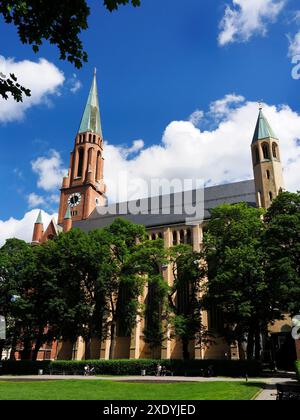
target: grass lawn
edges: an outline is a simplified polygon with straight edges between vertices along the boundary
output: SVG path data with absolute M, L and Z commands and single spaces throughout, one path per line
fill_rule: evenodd
M 0 400 L 250 400 L 262 387 L 260 383 L 230 382 L 176 383 L 172 384 L 123 383 L 110 381 L 68 380 L 63 381 L 33 382 L 0 382 Z

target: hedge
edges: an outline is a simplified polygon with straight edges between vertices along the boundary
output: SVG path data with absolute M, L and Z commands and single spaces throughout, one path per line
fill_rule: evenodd
M 212 369 L 214 376 L 244 377 L 246 375 L 254 377 L 259 376 L 262 372 L 262 366 L 260 362 L 254 361 L 207 360 L 191 360 L 187 361 L 179 360 L 157 360 L 150 359 L 144 360 L 140 359 L 138 360 L 106 360 L 72 361 L 47 361 L 41 362 L 19 361 L 3 361 L 3 366 L 2 373 L 16 375 L 37 374 L 41 368 L 45 373 L 60 374 L 83 374 L 85 365 L 88 364 L 94 368 L 96 374 L 109 375 L 140 375 L 142 370 L 146 370 L 147 375 L 155 375 L 157 363 L 165 366 L 168 371 L 177 376 L 203 376 L 208 368 Z
M 296 362 L 296 371 L 299 383 L 300 381 L 300 360 L 299 360 L 297 361 Z
M 9 361 L 2 361 L 2 370 L 0 373 L 8 375 L 37 375 L 40 369 L 46 372 L 50 372 L 50 367 L 51 361 L 13 361 L 7 360 Z

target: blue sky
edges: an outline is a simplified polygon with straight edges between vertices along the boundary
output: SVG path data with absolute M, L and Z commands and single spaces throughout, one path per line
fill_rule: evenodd
M 121 7 L 117 13 L 107 13 L 99 0 L 89 1 L 92 11 L 88 31 L 81 35 L 90 61 L 79 72 L 71 64 L 59 61 L 57 48 L 45 44 L 37 55 L 29 47 L 20 44 L 14 27 L 6 25 L 0 18 L 0 32 L 1 46 L 0 55 L 6 59 L 13 58 L 15 63 L 27 60 L 38 63 L 42 57 L 55 66 L 56 70 L 64 73 L 64 81 L 58 82 L 52 92 L 42 95 L 38 104 L 33 104 L 25 110 L 21 119 L 17 117 L 11 121 L 0 121 L 0 140 L 2 145 L 0 157 L 0 169 L 3 204 L 0 209 L 0 222 L 10 218 L 21 219 L 33 206 L 29 205 L 28 196 L 34 193 L 48 202 L 39 206 L 49 213 L 54 213 L 57 207 L 57 198 L 50 199 L 57 194 L 57 186 L 42 188 L 41 165 L 34 172 L 31 164 L 41 158 L 57 157 L 58 172 L 68 166 L 69 156 L 91 82 L 93 68 L 97 66 L 104 137 L 109 143 L 108 156 L 116 156 L 116 166 L 121 158 L 133 165 L 137 155 L 133 156 L 125 149 L 131 147 L 133 141 L 143 139 L 144 147 L 139 153 L 161 143 L 163 134 L 167 128 L 167 138 L 171 135 L 176 121 L 187 121 L 194 111 L 200 110 L 208 115 L 196 123 L 198 130 L 214 130 L 229 114 L 220 116 L 211 113 L 211 104 L 229 95 L 244 98 L 227 102 L 230 109 L 239 108 L 241 114 L 247 106 L 253 113 L 253 104 L 261 99 L 270 107 L 270 116 L 275 117 L 280 110 L 280 104 L 286 104 L 289 108 L 289 116 L 294 122 L 300 111 L 299 91 L 300 80 L 293 80 L 291 59 L 288 55 L 289 45 L 293 42 L 296 49 L 296 36 L 300 29 L 299 17 L 296 13 L 300 8 L 296 0 L 253 0 L 259 11 L 263 1 L 271 7 L 275 5 L 280 7 L 269 14 L 263 10 L 258 23 L 246 28 L 242 21 L 243 34 L 236 33 L 230 41 L 220 45 L 221 22 L 225 25 L 224 17 L 227 6 L 227 23 L 233 11 L 233 17 L 229 23 L 239 25 L 243 19 L 248 19 L 249 9 L 243 7 L 245 0 L 142 0 L 141 8 Z M 246 131 L 244 149 L 248 153 L 251 140 L 251 133 Z M 251 113 L 248 123 L 254 130 L 255 114 Z M 293 135 L 293 141 L 297 141 L 298 119 Z M 175 168 L 181 164 L 175 158 L 170 164 Z M 228 166 L 234 165 L 235 155 L 228 159 Z M 75 93 L 71 92 L 77 81 L 78 89 Z M 37 77 L 42 79 L 45 75 L 40 72 Z M 184 135 L 181 144 L 185 148 Z M 152 166 L 160 165 L 158 160 Z M 13 106 L 12 113 L 18 111 Z M 241 177 L 248 176 L 246 171 Z

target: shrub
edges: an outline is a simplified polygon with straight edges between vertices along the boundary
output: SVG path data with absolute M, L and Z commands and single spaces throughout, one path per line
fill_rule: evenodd
M 262 373 L 262 367 L 260 363 L 255 361 L 206 360 L 191 360 L 187 361 L 179 360 L 156 360 L 151 359 L 143 360 L 126 360 L 111 360 L 67 361 L 51 361 L 36 362 L 24 361 L 11 361 L 3 362 L 3 374 L 24 375 L 37 374 L 39 369 L 43 369 L 44 373 L 60 374 L 83 375 L 86 363 L 94 368 L 96 374 L 107 375 L 140 375 L 142 370 L 146 370 L 146 375 L 155 375 L 157 363 L 166 367 L 167 371 L 179 376 L 201 376 L 209 368 L 211 368 L 214 376 L 244 377 L 246 374 L 251 377 L 258 376 Z
M 299 360 L 297 361 L 296 362 L 296 371 L 299 383 L 300 381 L 300 360 Z
M 2 374 L 19 375 L 37 375 L 39 370 L 43 370 L 44 373 L 49 373 L 49 371 L 50 361 L 13 361 L 7 360 L 9 361 L 2 361 Z

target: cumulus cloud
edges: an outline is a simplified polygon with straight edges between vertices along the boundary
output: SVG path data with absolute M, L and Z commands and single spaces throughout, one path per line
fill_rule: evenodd
M 68 85 L 70 92 L 74 94 L 78 92 L 82 87 L 82 83 L 81 82 L 78 78 L 76 74 L 74 73 L 70 79 L 68 81 Z
M 34 173 L 38 174 L 38 187 L 46 191 L 51 191 L 55 190 L 59 188 L 62 182 L 62 178 L 67 174 L 67 169 L 64 168 L 62 160 L 60 154 L 55 150 L 51 150 L 49 156 L 40 157 L 35 160 L 31 162 L 32 169 Z
M 195 126 L 197 127 L 204 116 L 204 112 L 198 109 L 195 111 L 190 115 L 188 120 Z
M 25 214 L 23 218 L 19 220 L 12 218 L 8 219 L 10 220 L 2 221 L 0 219 L 0 246 L 2 246 L 8 238 L 15 238 L 23 240 L 29 243 L 32 239 L 32 236 L 34 224 L 38 216 L 39 210 L 35 209 Z M 48 226 L 52 218 L 57 218 L 57 214 L 53 214 L 51 215 L 43 211 L 42 214 L 44 225 L 44 227 Z
M 289 42 L 289 56 L 292 57 L 293 57 L 300 54 L 300 31 L 293 36 L 294 37 L 288 36 Z
M 44 197 L 40 196 L 35 193 L 32 193 L 27 196 L 28 201 L 29 208 L 34 208 L 38 206 L 43 206 L 46 204 L 45 201 Z
M 203 179 L 207 186 L 249 179 L 253 179 L 253 174 L 250 147 L 258 115 L 258 103 L 250 102 L 238 95 L 228 95 L 221 99 L 211 104 L 210 109 L 204 117 L 208 119 L 213 117 L 213 111 L 220 118 L 213 129 L 201 130 L 193 125 L 191 121 L 173 121 L 166 128 L 160 143 L 149 147 L 144 147 L 135 157 L 131 158 L 124 155 L 122 147 L 106 144 L 105 149 L 105 179 L 108 185 L 108 195 L 111 202 L 118 201 L 120 197 L 117 190 L 121 180 L 126 177 L 129 182 L 127 198 L 121 195 L 121 199 L 131 199 L 145 196 L 150 192 L 146 189 L 137 188 L 138 180 L 143 179 L 149 183 L 154 178 L 163 178 L 171 180 L 177 178 Z M 288 106 L 277 106 L 264 104 L 264 112 L 270 123 L 280 139 L 280 146 L 285 174 L 286 188 L 292 191 L 300 190 L 300 148 L 297 144 L 300 138 L 300 116 Z
M 225 13 L 220 25 L 219 44 L 223 46 L 230 43 L 237 42 L 244 42 L 249 40 L 252 36 L 257 34 L 262 35 L 266 35 L 268 24 L 275 21 L 286 3 L 286 0 L 232 0 L 232 4 L 226 6 Z
M 14 73 L 17 77 L 19 83 L 31 90 L 32 96 L 28 98 L 24 97 L 23 103 L 18 103 L 10 97 L 7 101 L 0 101 L 0 122 L 4 123 L 22 120 L 25 116 L 27 110 L 32 107 L 42 104 L 50 105 L 51 103 L 50 97 L 59 94 L 59 89 L 63 84 L 65 79 L 63 74 L 56 66 L 45 59 L 41 59 L 37 62 L 26 60 L 17 62 L 12 58 L 7 58 L 0 56 L 0 73 L 7 76 L 10 73 Z

